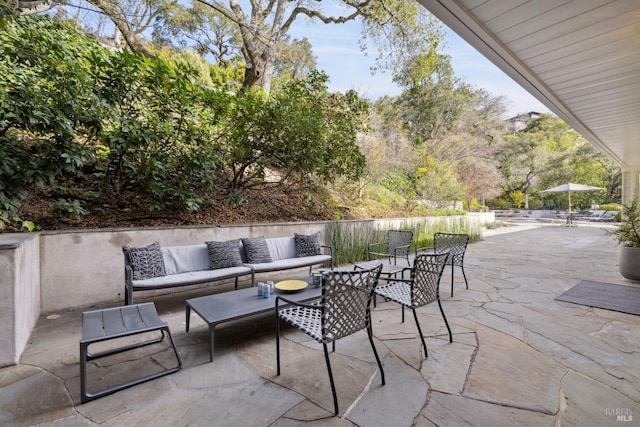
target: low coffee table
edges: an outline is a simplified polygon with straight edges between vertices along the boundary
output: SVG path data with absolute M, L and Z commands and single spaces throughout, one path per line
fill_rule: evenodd
M 270 311 L 275 310 L 275 300 L 278 295 L 286 295 L 287 298 L 297 302 L 304 302 L 320 298 L 322 289 L 313 286 L 311 277 L 302 279 L 310 284 L 302 290 L 292 293 L 282 293 L 276 289 L 274 293 L 268 298 L 257 297 L 258 287 L 253 287 L 190 299 L 186 300 L 186 331 L 189 332 L 191 310 L 195 311 L 209 326 L 210 354 L 210 361 L 213 361 L 214 345 L 214 328 L 219 324 Z

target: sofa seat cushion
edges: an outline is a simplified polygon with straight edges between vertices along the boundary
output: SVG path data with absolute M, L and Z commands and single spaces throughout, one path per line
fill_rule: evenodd
M 283 259 L 275 260 L 269 263 L 248 264 L 244 264 L 245 266 L 253 268 L 256 273 L 263 272 L 277 271 L 302 267 L 331 262 L 332 257 L 329 255 L 314 255 L 316 256 L 311 256 L 296 258 Z
M 251 274 L 251 267 L 243 266 L 212 270 L 204 270 L 187 272 L 140 280 L 132 280 L 133 287 L 138 289 L 143 288 L 148 288 L 150 289 L 192 284 L 203 283 L 210 281 L 236 277 L 237 276 Z

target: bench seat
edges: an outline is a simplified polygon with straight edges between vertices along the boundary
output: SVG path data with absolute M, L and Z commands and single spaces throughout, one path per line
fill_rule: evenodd
M 255 273 L 271 272 L 304 267 L 323 264 L 332 262 L 332 257 L 328 255 L 314 255 L 316 256 L 311 256 L 296 258 L 290 258 L 272 261 L 268 263 L 250 264 L 244 264 L 244 265 L 253 269 Z
M 132 283 L 136 290 L 151 289 L 158 289 L 177 286 L 204 283 L 247 275 L 252 273 L 250 266 L 241 266 L 212 270 L 205 270 L 185 272 L 172 274 L 148 279 L 137 280 L 133 280 Z

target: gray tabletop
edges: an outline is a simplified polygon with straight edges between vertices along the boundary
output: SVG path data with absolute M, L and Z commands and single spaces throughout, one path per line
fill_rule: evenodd
M 275 306 L 275 300 L 277 296 L 282 296 L 297 302 L 311 300 L 321 296 L 321 287 L 315 288 L 311 283 L 311 277 L 302 279 L 310 283 L 307 287 L 300 291 L 289 293 L 281 292 L 277 290 L 268 298 L 263 298 L 258 296 L 258 287 L 253 287 L 196 298 L 190 299 L 186 301 L 187 306 L 192 309 L 209 324 L 217 324 L 245 317 L 249 315 L 257 314 L 273 310 Z

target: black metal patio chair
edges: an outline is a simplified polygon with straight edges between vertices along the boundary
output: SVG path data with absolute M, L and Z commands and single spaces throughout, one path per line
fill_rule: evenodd
M 434 254 L 421 254 L 416 256 L 413 267 L 407 269 L 411 271 L 409 279 L 388 278 L 380 277 L 381 282 L 387 281 L 386 285 L 381 283 L 375 290 L 376 294 L 402 305 L 402 319 L 404 323 L 404 307 L 411 308 L 416 324 L 425 353 L 425 358 L 429 356 L 417 315 L 416 309 L 437 300 L 437 302 L 449 334 L 449 342 L 452 342 L 452 333 L 441 304 L 439 297 L 439 285 L 443 270 L 449 259 L 449 253 L 436 253 Z
M 398 257 L 404 257 L 407 261 L 408 265 L 410 265 L 409 257 L 410 248 L 413 238 L 413 231 L 407 230 L 389 230 L 387 233 L 387 240 L 384 242 L 378 242 L 369 244 L 368 253 L 368 258 L 369 260 L 382 257 L 389 259 L 389 263 L 393 258 L 393 264 L 396 265 Z
M 373 341 L 370 312 L 370 306 L 374 290 L 378 282 L 383 263 L 378 263 L 373 268 L 357 270 L 334 270 L 323 272 L 322 296 L 319 302 L 308 304 L 293 301 L 281 296 L 277 297 L 275 302 L 276 318 L 276 337 L 277 375 L 280 375 L 280 318 L 302 331 L 318 342 L 322 344 L 328 371 L 333 397 L 335 414 L 339 414 L 337 395 L 327 347 L 327 343 L 332 343 L 332 350 L 335 351 L 335 341 L 366 328 L 381 375 L 382 385 L 385 384 L 384 370 Z
M 466 287 L 468 290 L 468 283 L 464 269 L 464 258 L 469 240 L 469 234 L 444 233 L 438 232 L 434 234 L 434 247 L 416 248 L 416 256 L 421 252 L 431 252 L 438 253 L 449 252 L 449 258 L 447 262 L 451 267 L 451 297 L 453 297 L 454 281 L 454 267 L 457 266 L 461 268 Z

